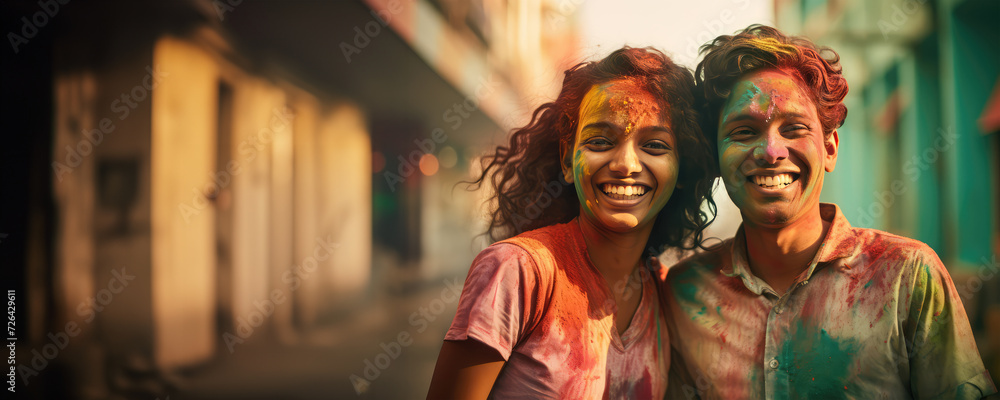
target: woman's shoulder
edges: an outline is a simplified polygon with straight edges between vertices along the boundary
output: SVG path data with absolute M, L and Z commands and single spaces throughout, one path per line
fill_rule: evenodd
M 499 264 L 514 263 L 532 267 L 537 270 L 547 270 L 555 268 L 555 264 L 561 261 L 571 252 L 578 250 L 580 240 L 579 228 L 575 221 L 552 225 L 525 232 L 513 237 L 499 241 L 489 246 L 481 252 L 477 258 L 477 263 L 488 262 Z
M 536 253 L 540 251 L 545 251 L 550 252 L 579 247 L 578 243 L 581 236 L 578 225 L 575 219 L 569 222 L 551 225 L 540 228 L 519 234 L 513 237 L 495 243 L 491 246 L 513 245 L 518 247 L 529 253 Z

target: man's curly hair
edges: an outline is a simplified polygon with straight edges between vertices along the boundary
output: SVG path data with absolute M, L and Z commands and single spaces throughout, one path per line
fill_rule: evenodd
M 471 183 L 476 189 L 485 181 L 492 187 L 490 223 L 487 232 L 492 240 L 500 240 L 537 228 L 570 221 L 580 214 L 580 205 L 575 190 L 562 179 L 562 163 L 569 161 L 560 159 L 560 148 L 572 148 L 577 130 L 582 99 L 593 86 L 616 80 L 628 79 L 656 97 L 664 99 L 668 106 L 669 120 L 677 139 L 680 164 L 677 187 L 657 218 L 646 248 L 658 254 L 667 247 L 690 249 L 701 246 L 703 231 L 714 218 L 716 206 L 711 196 L 716 167 L 713 156 L 715 152 L 701 133 L 693 77 L 689 69 L 676 64 L 660 51 L 650 48 L 632 48 L 627 46 L 612 53 L 600 61 L 581 63 L 566 71 L 561 91 L 556 100 L 542 105 L 534 111 L 528 125 L 513 131 L 506 146 L 497 146 L 492 154 L 482 159 L 482 173 Z M 702 211 L 702 203 L 707 201 L 709 212 Z
M 786 72 L 801 81 L 803 91 L 810 96 L 817 108 L 818 115 L 825 135 L 829 135 L 843 124 L 847 114 L 847 107 L 842 103 L 848 91 L 848 84 L 843 76 L 838 53 L 827 47 L 818 47 L 809 39 L 786 35 L 771 26 L 752 25 L 734 35 L 723 35 L 702 46 L 700 51 L 705 57 L 696 67 L 695 76 L 699 93 L 704 96 L 706 108 L 702 111 L 705 119 L 704 132 L 709 142 L 716 148 L 718 124 L 721 110 L 725 105 L 736 82 L 744 76 L 757 70 L 776 69 Z

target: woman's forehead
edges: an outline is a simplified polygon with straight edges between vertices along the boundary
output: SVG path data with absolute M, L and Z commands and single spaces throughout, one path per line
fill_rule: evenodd
M 667 107 L 665 100 L 649 92 L 636 79 L 619 79 L 592 86 L 583 99 L 581 106 L 581 117 L 596 113 L 608 113 L 636 118 L 644 115 L 661 116 Z

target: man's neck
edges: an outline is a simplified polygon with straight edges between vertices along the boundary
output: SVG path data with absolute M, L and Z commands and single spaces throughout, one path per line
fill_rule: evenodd
M 807 269 L 815 256 L 831 223 L 822 219 L 818 207 L 787 226 L 776 228 L 757 225 L 745 221 L 743 225 L 747 248 L 748 260 L 752 273 L 766 282 L 780 295 L 784 294 L 802 272 Z

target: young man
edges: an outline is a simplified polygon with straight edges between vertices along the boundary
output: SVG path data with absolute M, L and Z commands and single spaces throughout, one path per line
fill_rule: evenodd
M 663 290 L 672 348 L 671 397 L 736 399 L 837 398 L 919 398 L 976 399 L 997 392 L 978 352 L 964 308 L 948 272 L 933 250 L 923 243 L 876 230 L 852 228 L 837 206 L 818 202 L 825 173 L 835 170 L 839 141 L 838 130 L 848 113 L 842 101 L 848 90 L 836 53 L 765 26 L 752 26 L 734 36 L 720 36 L 702 49 L 707 55 L 697 67 L 696 78 L 707 105 L 704 133 L 717 147 L 720 172 L 729 195 L 741 211 L 744 222 L 734 237 L 669 269 Z

